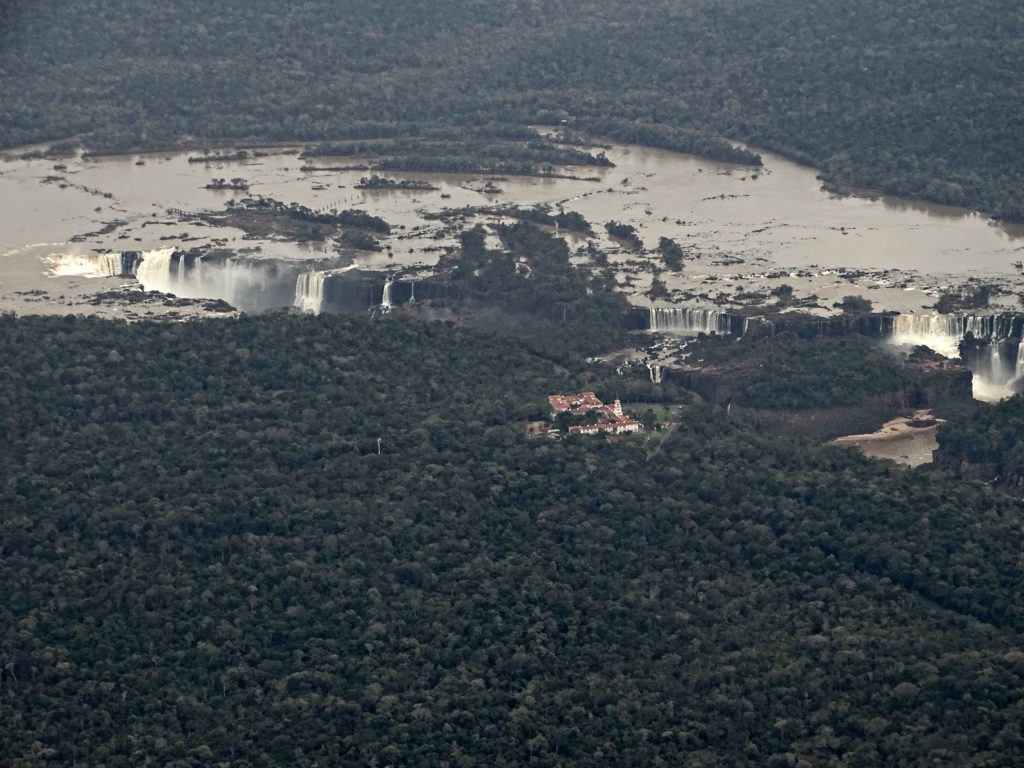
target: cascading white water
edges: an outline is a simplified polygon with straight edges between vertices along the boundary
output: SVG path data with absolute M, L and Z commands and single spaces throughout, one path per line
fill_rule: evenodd
M 728 314 L 717 310 L 704 309 L 652 307 L 649 310 L 649 330 L 656 332 L 697 333 L 711 333 L 726 334 L 731 332 L 731 319 Z
M 143 290 L 164 293 L 187 299 L 221 299 L 243 311 L 254 312 L 294 305 L 312 312 L 322 311 L 324 273 L 298 278 L 298 266 L 285 260 L 261 259 L 230 253 L 183 253 L 170 247 L 154 251 L 92 254 L 57 254 L 47 257 L 50 274 L 56 277 L 123 277 L 134 276 Z
M 900 314 L 895 317 L 893 323 L 893 332 L 889 340 L 896 345 L 926 346 L 945 357 L 957 357 L 959 353 L 959 344 L 963 337 L 963 324 L 960 317 L 949 315 L 926 315 Z
M 381 310 L 384 312 L 388 312 L 392 307 L 392 301 L 391 297 L 393 278 L 390 277 L 386 279 L 383 289 L 383 293 L 381 305 Z
M 168 293 L 175 293 L 179 277 L 181 263 L 179 259 L 172 276 L 173 255 L 175 251 L 172 247 L 155 251 L 144 252 L 136 271 L 136 278 L 145 290 L 155 290 Z
M 323 310 L 324 296 L 324 290 L 328 272 L 317 272 L 299 273 L 296 282 L 294 306 L 305 312 L 319 313 Z
M 650 376 L 651 382 L 655 384 L 661 384 L 663 373 L 662 366 L 657 364 L 647 364 Z
M 953 315 L 931 314 L 927 315 L 901 314 L 894 317 L 891 341 L 897 344 L 923 344 L 945 356 L 952 357 L 957 356 L 959 343 L 968 333 L 977 339 L 995 342 L 1004 340 L 1012 334 L 1013 318 L 1002 315 Z
M 47 258 L 51 266 L 50 273 L 54 276 L 72 276 L 93 278 L 114 277 L 123 275 L 123 262 L 121 253 L 106 253 L 94 254 L 59 254 Z
M 208 273 L 212 266 L 214 273 L 219 278 L 228 301 L 233 304 L 240 304 L 247 300 L 249 293 L 263 291 L 268 287 L 268 276 L 266 270 L 257 263 L 247 260 L 231 259 L 215 266 L 211 265 L 205 265 L 200 262 L 201 270 Z
M 143 253 L 136 271 L 138 281 L 146 291 L 158 291 L 189 299 L 221 299 L 243 310 L 250 311 L 275 306 L 288 306 L 295 291 L 295 278 L 290 270 L 282 270 L 278 265 L 245 258 L 211 258 L 200 255 L 193 257 L 168 249 Z
M 409 301 L 408 303 L 415 303 L 415 281 L 410 281 L 410 289 L 411 291 Z
M 1020 358 L 1022 342 L 1013 340 L 991 341 L 988 346 L 978 347 L 965 352 L 965 362 L 972 372 L 974 393 L 977 399 L 992 401 L 1001 400 L 1017 391 L 1020 384 L 1024 382 L 1019 379 L 1024 367 Z
M 888 342 L 899 345 L 923 345 L 946 357 L 955 358 L 961 355 L 960 344 L 968 335 L 988 345 L 978 348 L 973 346 L 965 352 L 965 363 L 972 371 L 975 397 L 984 400 L 999 400 L 1012 394 L 1024 373 L 1023 347 L 1020 339 L 1015 342 L 1009 337 L 1014 333 L 1013 317 L 997 315 L 924 315 L 904 314 L 894 317 L 892 334 Z M 1006 354 L 1011 343 L 1013 352 Z M 1011 365 L 1010 354 L 1016 355 Z
M 122 257 L 120 253 L 97 254 L 103 273 L 110 276 L 117 276 L 121 275 L 123 271 L 122 264 Z
M 1002 354 L 1002 345 L 994 342 L 989 348 L 989 373 L 993 381 L 1009 382 L 1014 376 L 1015 369 L 1010 367 L 1006 362 Z

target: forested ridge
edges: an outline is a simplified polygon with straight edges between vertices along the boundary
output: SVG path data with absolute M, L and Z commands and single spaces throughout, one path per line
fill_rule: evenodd
M 616 0 L 523 0 L 499 3 L 465 0 L 360 2 L 225 0 L 212 9 L 196 0 L 10 1 L 0 15 L 0 147 L 78 136 L 97 149 L 171 145 L 187 135 L 207 141 L 296 141 L 413 136 L 437 127 L 569 121 L 594 133 L 715 156 L 729 156 L 728 136 L 820 166 L 827 181 L 980 208 L 1003 217 L 1024 218 L 1024 91 L 1020 86 L 1024 7 L 1010 0 L 976 2 L 859 0 L 837 3 L 820 0 L 653 0 L 639 4 Z
M 564 367 L 506 337 L 408 319 L 281 315 L 214 322 L 121 324 L 91 318 L 0 318 L 0 764 L 11 766 L 602 765 L 799 766 L 1008 766 L 1024 761 L 1024 675 L 1020 505 L 992 489 L 938 470 L 903 471 L 838 450 L 780 438 L 727 419 L 723 409 L 690 404 L 677 431 L 657 451 L 645 440 L 525 439 L 521 422 L 545 414 L 545 395 L 594 383 L 594 372 L 571 363 Z

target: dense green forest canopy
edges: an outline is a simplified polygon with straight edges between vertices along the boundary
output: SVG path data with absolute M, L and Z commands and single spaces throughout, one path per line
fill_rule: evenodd
M 98 149 L 172 144 L 184 136 L 227 141 L 308 140 L 414 135 L 428 126 L 573 121 L 581 127 L 616 138 L 712 154 L 728 153 L 721 137 L 743 140 L 817 165 L 827 180 L 982 208 L 998 215 L 1024 218 L 1024 90 L 1020 86 L 1024 39 L 1024 6 L 1012 0 L 908 0 L 648 0 L 537 0 L 335 1 L 223 0 L 214 7 L 196 0 L 8 0 L 0 19 L 0 146 L 79 136 Z
M 1024 762 L 1024 673 L 1020 506 L 992 489 L 937 470 L 904 471 L 843 451 L 782 439 L 729 420 L 722 409 L 691 404 L 666 442 L 525 439 L 521 422 L 545 414 L 545 395 L 588 385 L 592 372 L 560 365 L 506 337 L 407 319 L 282 315 L 214 322 L 121 324 L 89 318 L 0 318 L 0 760 L 8 766 L 472 766 L 1008 766 Z
M 992 407 L 977 405 L 968 418 L 955 420 L 939 431 L 939 448 L 935 457 L 939 463 L 985 481 L 1009 487 L 1014 494 L 1021 496 L 1024 485 L 1024 397 L 1014 396 Z
M 737 340 L 730 336 L 703 337 L 691 345 L 691 356 L 705 373 L 723 380 L 723 387 L 736 404 L 756 407 L 798 410 L 861 403 L 915 387 L 920 379 L 878 340 L 857 335 L 832 338 L 801 339 L 792 334 L 773 336 L 752 334 Z

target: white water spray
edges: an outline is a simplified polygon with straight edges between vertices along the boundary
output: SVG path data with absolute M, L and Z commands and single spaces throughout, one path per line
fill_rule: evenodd
M 989 401 L 1000 400 L 1012 394 L 1024 375 L 1024 342 L 1012 339 L 1014 321 L 1012 317 L 1001 315 L 949 315 L 933 314 L 925 315 L 903 314 L 895 317 L 889 342 L 898 345 L 923 345 L 948 358 L 961 357 L 960 344 L 969 335 L 987 345 L 967 352 L 965 362 L 972 371 L 974 396 L 978 399 Z
M 50 274 L 57 277 L 66 277 L 70 276 L 92 278 L 117 277 L 125 275 L 125 260 L 120 252 L 115 253 L 67 254 L 58 254 L 47 257 L 47 261 L 50 265 Z
M 248 312 L 272 306 L 288 306 L 294 294 L 295 278 L 290 270 L 282 270 L 279 265 L 264 261 L 242 258 L 210 258 L 201 254 L 193 256 L 169 249 L 144 253 L 136 271 L 136 277 L 145 290 L 162 292 L 189 299 L 220 299 Z
M 179 280 L 179 272 L 182 267 L 181 260 L 176 263 L 174 275 L 171 272 L 173 262 L 172 258 L 176 250 L 172 248 L 143 252 L 141 261 L 136 270 L 136 277 L 144 289 L 170 293 L 174 293 L 174 286 Z
M 707 333 L 728 334 L 731 330 L 731 316 L 726 313 L 717 310 L 703 309 L 652 307 L 649 311 L 649 329 L 654 332 L 695 333 Z
M 924 315 L 902 314 L 894 317 L 893 333 L 890 339 L 891 343 L 898 345 L 926 346 L 945 357 L 954 358 L 959 356 L 959 344 L 964 335 L 958 317 L 949 315 Z
M 324 291 L 328 272 L 314 271 L 299 274 L 296 281 L 294 306 L 304 312 L 319 313 L 323 311 L 324 299 Z

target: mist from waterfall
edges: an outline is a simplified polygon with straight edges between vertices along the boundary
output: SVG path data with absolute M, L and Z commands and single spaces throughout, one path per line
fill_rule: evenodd
M 171 250 L 145 253 L 136 273 L 136 277 L 144 289 L 169 293 L 182 298 L 209 298 L 222 299 L 235 306 L 252 306 L 252 296 L 267 291 L 271 276 L 265 266 L 251 260 L 231 259 L 214 261 L 199 257 L 189 261 L 184 255 Z
M 248 312 L 291 306 L 295 296 L 296 276 L 294 267 L 267 260 L 229 257 L 225 258 L 188 254 L 172 249 L 163 249 L 142 254 L 135 273 L 137 280 L 145 290 L 166 293 L 182 298 L 223 300 L 240 309 Z
M 1022 342 L 1018 339 L 1003 339 L 976 346 L 966 346 L 962 351 L 965 365 L 973 372 L 973 388 L 976 399 L 991 401 L 1001 400 L 1024 388 L 1024 361 L 1022 361 Z

